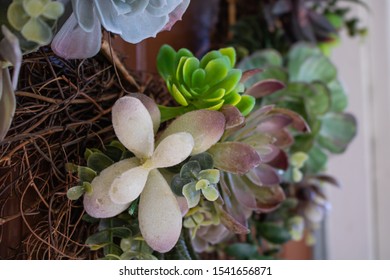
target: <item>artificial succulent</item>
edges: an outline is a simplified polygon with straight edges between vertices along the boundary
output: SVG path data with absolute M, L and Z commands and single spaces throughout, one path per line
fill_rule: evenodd
M 40 46 L 46 45 L 50 43 L 53 37 L 53 29 L 57 21 L 64 12 L 64 6 L 62 2 L 49 0 L 13 0 L 11 4 L 8 6 L 7 13 L 7 18 L 10 25 L 20 37 L 21 44 L 23 51 L 30 51 L 36 49 Z
M 188 113 L 175 120 L 163 133 L 155 146 L 154 133 L 157 129 L 160 121 L 159 112 L 154 102 L 139 93 L 136 97 L 128 96 L 119 99 L 113 107 L 113 126 L 119 141 L 135 156 L 113 163 L 108 158 L 99 157 L 99 163 L 106 162 L 109 166 L 101 169 L 102 164 L 94 166 L 99 172 L 92 180 L 84 196 L 84 207 L 89 215 L 98 218 L 107 218 L 115 216 L 128 209 L 133 201 L 139 198 L 138 216 L 140 231 L 147 244 L 155 250 L 161 252 L 167 252 L 175 245 L 180 235 L 182 224 L 182 217 L 179 205 L 166 180 L 157 169 L 177 165 L 191 155 L 204 152 L 220 139 L 224 131 L 225 121 L 223 114 L 218 112 L 202 110 Z
M 230 47 L 212 51 L 208 53 L 199 60 L 188 49 L 181 49 L 176 52 L 171 46 L 165 45 L 160 48 L 157 58 L 157 67 L 160 74 L 166 82 L 168 90 L 180 107 L 170 107 L 160 106 L 163 121 L 177 116 L 185 112 L 200 109 L 218 110 L 224 105 L 228 104 L 236 106 L 244 115 L 248 115 L 253 108 L 255 101 L 255 97 L 248 95 L 243 95 L 244 89 L 243 84 L 240 83 L 242 76 L 242 71 L 238 69 L 234 68 L 236 61 L 236 54 L 234 49 Z
M 220 174 L 219 170 L 213 168 L 213 160 L 210 154 L 204 153 L 191 157 L 181 168 L 180 173 L 174 176 L 171 183 L 171 188 L 177 195 L 185 197 L 189 208 L 197 206 L 201 199 L 201 193 L 205 199 L 209 201 L 215 201 L 219 196 L 217 185 L 220 179 Z
M 108 31 L 119 35 L 126 41 L 134 44 L 150 37 L 154 37 L 161 31 L 166 30 L 170 30 L 176 21 L 180 20 L 182 15 L 188 7 L 190 0 L 171 0 L 167 1 L 161 0 L 139 0 L 135 1 L 129 0 L 124 1 L 104 0 L 72 0 L 73 13 L 69 17 L 55 37 L 52 44 L 53 50 L 60 56 L 68 59 L 73 58 L 85 58 L 95 56 L 100 49 L 101 43 L 101 25 Z M 76 40 L 79 44 L 73 44 Z
M 272 50 L 259 51 L 241 61 L 239 67 L 243 69 L 262 68 L 262 72 L 247 80 L 249 86 L 258 80 L 256 79 L 277 78 L 285 83 L 285 88 L 271 95 L 264 96 L 261 100 L 261 105 L 272 104 L 292 110 L 300 114 L 307 122 L 311 129 L 311 133 L 296 136 L 294 144 L 291 148 L 291 152 L 303 152 L 307 154 L 308 158 L 302 169 L 304 173 L 315 174 L 325 169 L 329 153 L 343 153 L 356 134 L 356 121 L 353 115 L 344 112 L 348 103 L 346 94 L 337 76 L 336 68 L 328 58 L 316 47 L 306 43 L 298 43 L 292 47 L 287 56 L 285 66 L 281 55 Z
M 0 141 L 4 139 L 11 124 L 16 107 L 16 101 L 14 91 L 16 89 L 20 67 L 21 67 L 22 54 L 20 48 L 18 39 L 3 25 L 1 29 L 3 36 L 0 42 Z M 12 82 L 8 67 L 13 66 Z

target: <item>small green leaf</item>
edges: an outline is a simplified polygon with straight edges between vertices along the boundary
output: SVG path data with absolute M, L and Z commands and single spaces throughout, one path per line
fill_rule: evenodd
M 307 161 L 308 157 L 308 155 L 306 153 L 302 152 L 295 152 L 295 153 L 291 155 L 290 160 L 290 164 L 295 167 L 299 169 L 303 167 L 304 163 Z
M 186 184 L 183 188 L 183 194 L 187 201 L 189 209 L 194 207 L 197 206 L 200 200 L 200 192 L 196 190 L 196 183 L 194 182 L 190 182 L 192 183 Z
M 85 182 L 92 182 L 92 181 L 97 175 L 97 173 L 92 169 L 88 167 L 80 166 L 78 168 L 78 176 L 80 180 L 80 181 Z
M 203 153 L 202 153 L 192 156 L 190 160 L 193 161 L 197 161 L 199 164 L 201 168 L 201 170 L 212 169 L 214 165 L 214 162 L 212 157 L 210 153 L 205 152 Z
M 191 77 L 191 83 L 193 88 L 195 89 L 199 89 L 203 87 L 205 85 L 206 73 L 204 69 L 196 69 L 193 73 Z
M 260 256 L 259 255 L 257 246 L 256 246 L 252 244 L 244 243 L 235 243 L 231 245 L 230 245 L 226 248 L 226 252 L 229 256 L 233 257 L 238 260 L 248 260 L 255 259 Z
M 285 228 L 270 222 L 264 222 L 260 224 L 259 223 L 258 227 L 260 235 L 264 238 L 272 243 L 277 244 L 281 244 L 285 243 L 291 239 L 291 236 L 288 230 Z
M 172 180 L 171 185 L 170 185 L 173 192 L 175 194 L 178 196 L 183 196 L 183 189 L 184 185 L 185 185 L 191 182 L 191 179 L 185 178 L 181 178 L 180 175 L 175 175 Z
M 180 172 L 180 177 L 184 179 L 196 179 L 198 174 L 201 170 L 201 166 L 200 166 L 199 162 L 192 160 L 184 164 Z
M 122 159 L 123 151 L 120 149 L 114 146 L 109 146 L 111 145 L 107 146 L 104 152 L 109 158 L 115 162 L 117 162 L 121 160 Z
M 173 48 L 168 45 L 163 45 L 160 49 L 158 54 L 157 57 L 157 68 L 160 75 L 161 75 L 166 81 L 169 77 L 174 76 L 175 70 L 176 65 L 175 67 L 176 52 Z
M 206 74 L 206 78 L 205 82 L 208 84 L 213 85 L 221 81 L 227 76 L 228 72 L 230 69 L 229 60 L 225 57 L 220 57 L 222 58 L 215 59 L 209 62 L 206 67 L 205 70 Z
M 188 106 L 188 103 L 186 99 L 174 83 L 172 86 L 172 91 L 171 93 L 173 97 L 180 105 L 184 106 Z
M 23 27 L 28 21 L 29 17 L 25 11 L 21 3 L 14 1 L 9 6 L 7 12 L 7 18 L 11 26 L 17 30 L 20 31 Z
M 202 68 L 204 69 L 208 64 L 211 61 L 222 57 L 222 55 L 219 51 L 215 50 L 209 52 L 204 56 L 203 57 L 200 62 L 200 68 Z
M 216 169 L 205 169 L 207 170 L 202 170 L 198 175 L 198 179 L 204 179 L 208 180 L 211 184 L 216 184 L 219 182 L 220 178 L 220 171 Z
M 83 186 L 75 186 L 71 188 L 67 191 L 67 198 L 70 200 L 77 200 L 84 194 L 85 190 Z
M 201 189 L 204 196 L 208 201 L 214 201 L 218 199 L 219 195 L 219 193 L 217 189 L 212 185 L 207 185 Z
M 253 109 L 256 103 L 256 99 L 252 96 L 247 95 L 243 95 L 241 98 L 240 102 L 235 106 L 239 109 L 243 116 L 247 116 Z
M 330 113 L 325 116 L 322 120 L 322 124 L 319 137 L 319 144 L 328 150 L 333 153 L 340 153 L 344 152 L 349 144 L 356 135 L 356 129 L 357 125 L 355 117 L 353 115 L 344 113 Z
M 41 45 L 45 45 L 49 44 L 52 38 L 52 31 L 48 24 L 39 18 L 30 18 L 26 24 L 22 27 L 21 34 L 28 40 L 34 42 Z
M 43 13 L 43 17 L 44 16 L 49 19 L 53 20 L 57 20 L 64 12 L 64 8 L 63 4 L 57 1 L 53 1 L 45 5 Z
M 305 165 L 306 165 L 305 169 L 311 174 L 316 174 L 320 172 L 325 170 L 328 159 L 328 157 L 321 148 L 316 145 L 309 151 L 308 155 L 309 157 Z
M 94 170 L 98 173 L 99 173 L 103 170 L 112 165 L 114 162 L 112 159 L 105 155 L 101 153 L 93 153 L 88 157 L 87 164 L 88 167 Z
M 229 58 L 231 68 L 232 67 L 234 67 L 236 62 L 236 53 L 234 48 L 232 47 L 226 47 L 228 48 L 223 48 L 219 49 L 219 52 L 223 55 Z
M 197 181 L 195 185 L 195 189 L 198 191 L 203 189 L 209 186 L 209 184 L 210 184 L 208 180 L 202 179 L 198 181 Z

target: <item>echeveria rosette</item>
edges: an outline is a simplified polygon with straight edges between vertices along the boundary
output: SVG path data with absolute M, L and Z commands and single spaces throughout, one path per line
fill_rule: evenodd
M 74 58 L 86 58 L 94 56 L 100 50 L 101 42 L 101 26 L 103 26 L 106 30 L 119 35 L 127 42 L 135 44 L 149 37 L 154 37 L 160 32 L 164 30 L 170 30 L 176 21 L 180 20 L 182 16 L 189 4 L 190 0 L 102 0 L 72 0 L 73 12 L 57 34 L 54 39 L 52 44 L 52 48 L 56 54 L 67 59 Z M 79 44 L 73 44 L 75 40 Z
M 235 198 L 231 198 L 223 192 L 223 199 L 230 199 L 232 203 L 226 203 L 228 212 L 237 219 L 245 223 L 249 213 L 253 211 L 262 212 L 270 212 L 277 208 L 285 198 L 285 194 L 280 185 L 281 179 L 279 174 L 288 168 L 287 153 L 283 150 L 288 147 L 294 142 L 288 128 L 292 127 L 299 132 L 305 132 L 309 130 L 307 124 L 299 115 L 292 111 L 271 106 L 265 106 L 251 113 L 247 118 L 245 123 L 238 122 L 225 132 L 221 142 L 213 146 L 208 152 L 213 156 L 215 167 L 223 171 L 221 176 L 226 188 L 233 194 Z M 238 120 L 237 113 L 232 108 L 224 113 L 230 115 L 236 115 L 236 117 L 226 117 L 227 119 Z
M 224 48 L 207 53 L 201 60 L 197 59 L 188 49 L 181 49 L 176 52 L 171 46 L 165 45 L 160 48 L 157 58 L 157 67 L 160 74 L 166 82 L 168 90 L 180 107 L 172 107 L 160 106 L 163 121 L 173 118 L 188 111 L 200 109 L 219 110 L 224 105 L 229 104 L 238 107 L 244 116 L 249 115 L 255 104 L 255 99 L 253 96 L 240 94 L 244 91 L 243 85 L 240 81 L 242 77 L 242 71 L 234 68 L 236 61 L 236 54 L 234 48 Z
M 18 39 L 4 26 L 1 26 L 3 37 L 0 42 L 0 141 L 4 139 L 11 124 L 16 108 L 16 101 L 14 91 L 16 89 L 20 67 L 21 67 L 22 55 L 20 48 Z M 12 65 L 13 67 L 12 82 L 8 67 Z
M 7 18 L 11 27 L 20 33 L 21 45 L 24 50 L 29 51 L 50 43 L 53 37 L 53 32 L 52 30 L 57 21 L 64 12 L 64 6 L 60 1 L 44 0 L 14 0 L 9 6 L 7 12 Z
M 158 108 L 153 109 L 152 103 L 146 105 L 137 98 L 128 96 L 118 100 L 113 108 L 113 126 L 119 141 L 136 156 L 122 160 L 106 168 L 96 177 L 91 182 L 92 191 L 84 194 L 84 206 L 88 214 L 94 217 L 103 218 L 115 216 L 128 208 L 132 201 L 140 196 L 138 218 L 142 235 L 150 247 L 159 252 L 169 251 L 176 243 L 181 231 L 181 213 L 178 203 L 167 182 L 158 169 L 178 165 L 190 155 L 197 152 L 203 152 L 218 141 L 224 132 L 224 116 L 218 112 L 211 112 L 212 114 L 200 111 L 193 112 L 189 117 L 193 123 L 204 123 L 203 115 L 207 116 L 208 127 L 213 126 L 211 133 L 199 124 L 188 130 L 180 130 L 183 125 L 179 118 L 171 126 L 170 135 L 166 134 L 158 143 L 155 149 L 154 132 L 159 125 Z M 186 125 L 186 118 L 184 114 L 185 125 Z

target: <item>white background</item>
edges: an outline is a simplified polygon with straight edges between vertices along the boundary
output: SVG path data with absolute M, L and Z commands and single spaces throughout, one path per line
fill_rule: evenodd
M 390 48 L 390 0 L 372 0 L 367 2 L 370 7 L 370 12 L 360 8 L 354 10 L 365 22 L 369 29 L 369 36 L 363 41 L 343 36 L 342 44 L 335 49 L 332 59 L 339 69 L 339 75 L 348 91 L 349 97 L 349 110 L 357 117 L 359 124 L 357 136 L 345 155 L 333 157 L 330 163 L 328 173 L 335 175 L 343 185 L 342 189 L 330 189 L 329 195 L 333 208 L 328 218 L 326 227 L 327 259 L 390 259 Z

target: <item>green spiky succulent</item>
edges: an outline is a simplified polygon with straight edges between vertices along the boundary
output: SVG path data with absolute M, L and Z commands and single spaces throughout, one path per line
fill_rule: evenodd
M 234 49 L 230 47 L 212 51 L 208 53 L 200 60 L 195 57 L 188 49 L 181 49 L 176 52 L 171 46 L 163 45 L 160 50 L 157 59 L 157 67 L 160 74 L 166 82 L 169 91 L 177 103 L 181 105 L 180 107 L 170 107 L 160 106 L 163 121 L 170 119 L 189 111 L 200 109 L 219 110 L 223 105 L 228 104 L 236 106 L 245 115 L 249 114 L 253 108 L 255 103 L 255 97 L 240 94 L 244 91 L 244 86 L 240 82 L 242 75 L 242 70 L 234 68 L 236 60 L 236 53 Z
M 56 21 L 64 13 L 64 7 L 62 3 L 58 1 L 44 0 L 14 0 L 9 6 L 7 12 L 7 18 L 10 25 L 17 31 L 18 31 L 27 42 L 24 43 L 24 48 L 31 49 L 40 45 L 46 45 L 52 40 L 53 34 L 52 29 Z

